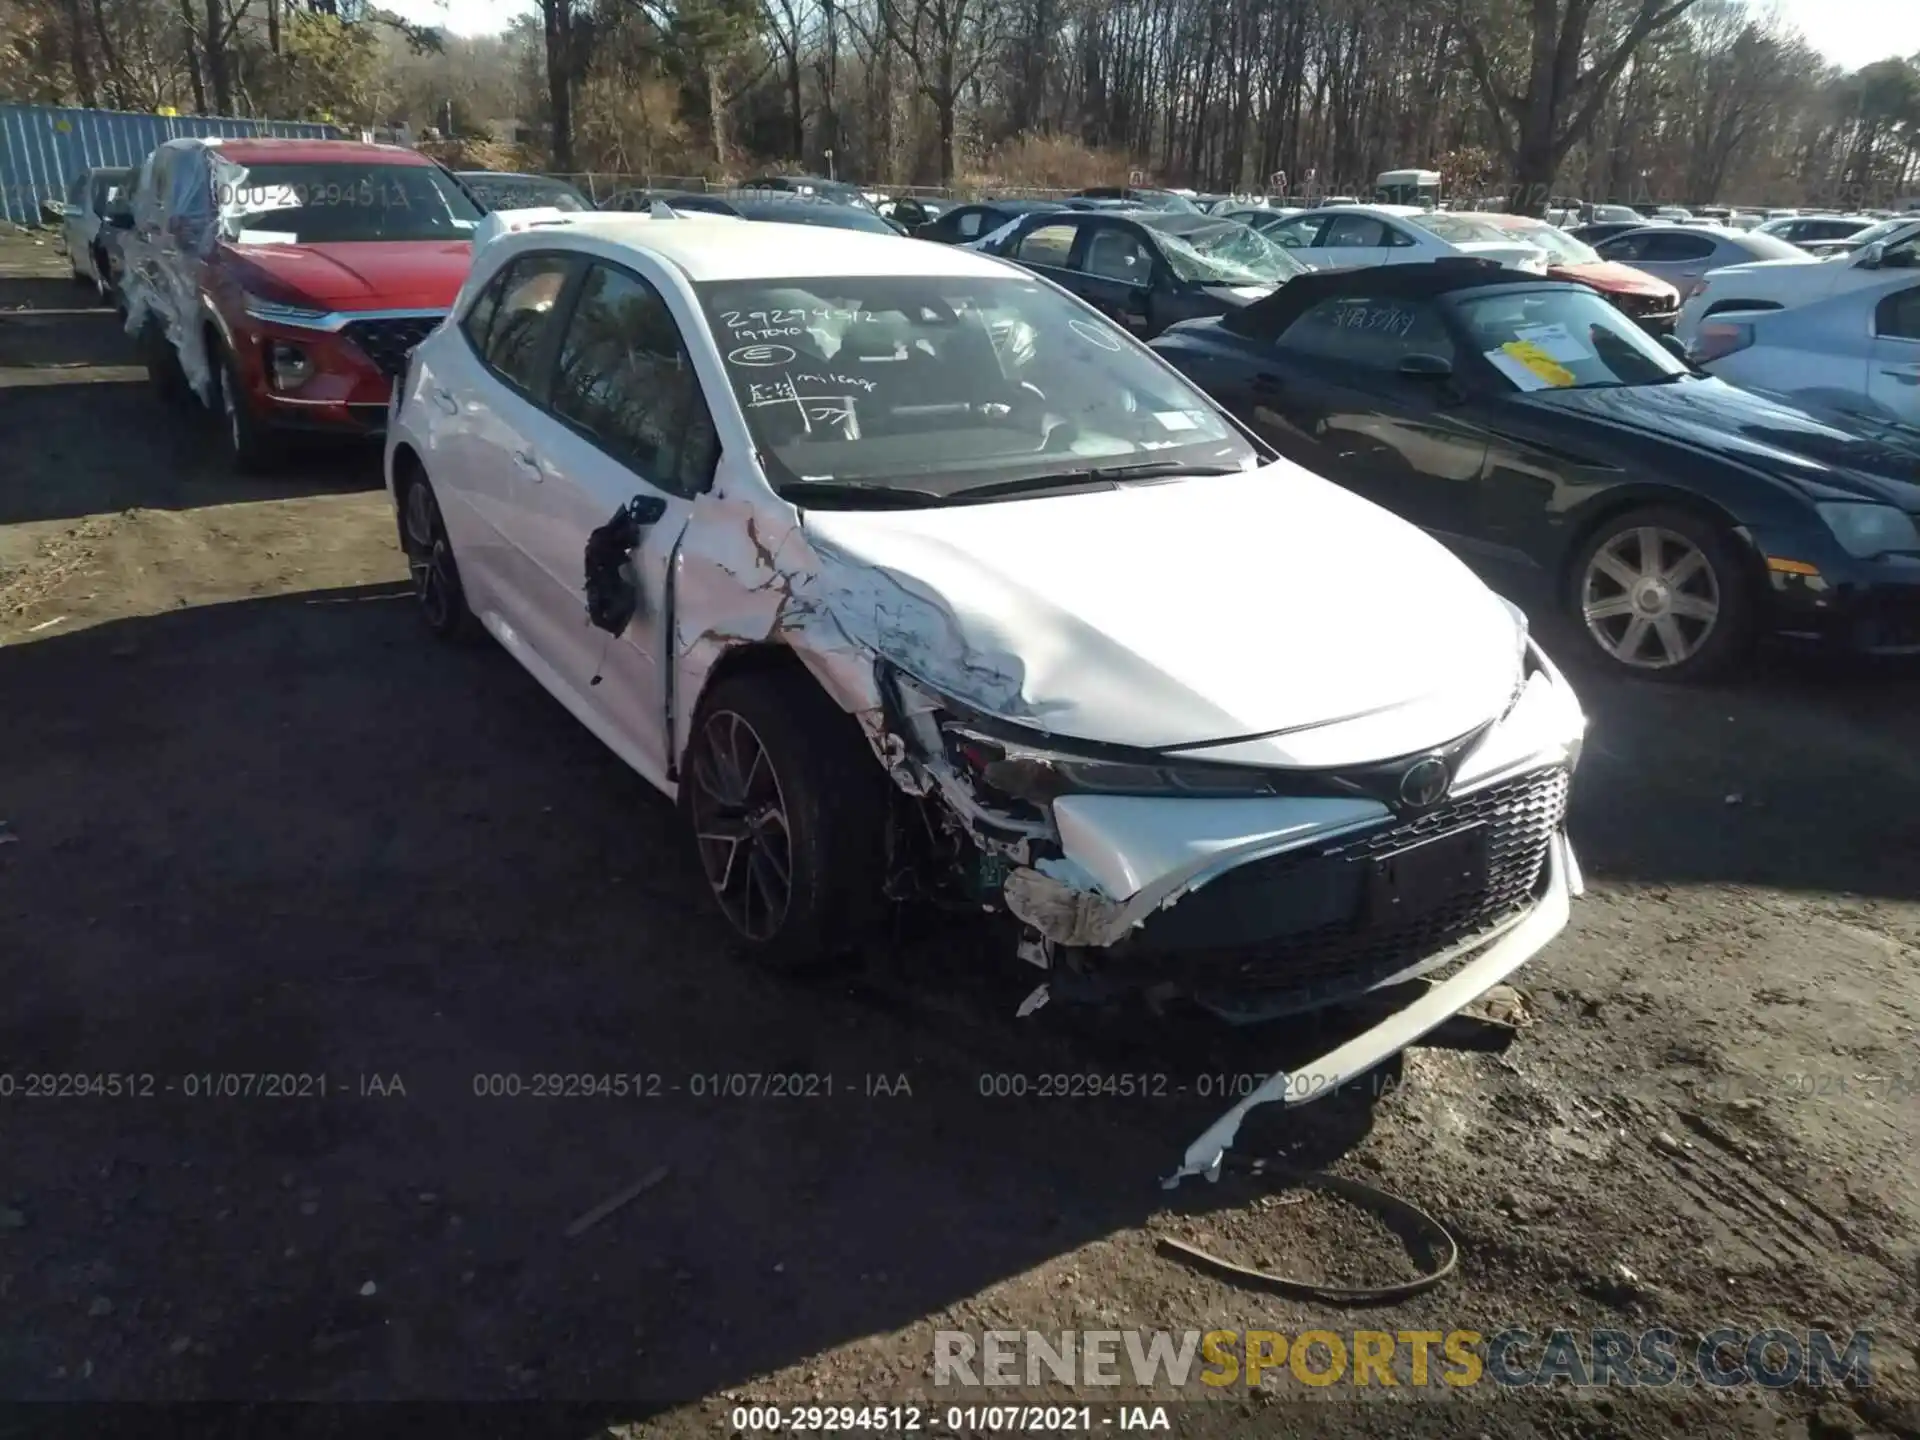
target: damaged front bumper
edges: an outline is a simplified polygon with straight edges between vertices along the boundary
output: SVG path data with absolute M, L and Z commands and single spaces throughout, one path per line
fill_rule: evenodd
M 1584 892 L 1584 884 L 1565 832 L 1555 832 L 1548 845 L 1546 889 L 1532 908 L 1477 954 L 1406 1007 L 1338 1047 L 1294 1070 L 1274 1073 L 1188 1145 L 1178 1169 L 1162 1182 L 1172 1189 L 1185 1177 L 1199 1175 L 1217 1181 L 1227 1149 L 1233 1144 L 1244 1116 L 1256 1106 L 1277 1102 L 1296 1106 L 1337 1091 L 1413 1044 L 1507 978 L 1559 934 L 1570 920 L 1571 900 Z
M 1301 1069 L 1275 1074 L 1195 1140 L 1169 1184 L 1191 1173 L 1215 1176 L 1246 1112 L 1261 1104 L 1317 1099 L 1375 1068 L 1508 976 L 1563 929 L 1581 880 L 1564 828 L 1570 783 L 1582 746 L 1586 721 L 1566 681 L 1531 642 L 1523 680 L 1504 713 L 1448 750 L 1451 786 L 1422 807 L 1327 772 L 1278 772 L 1277 793 L 1246 795 L 1063 793 L 1052 796 L 1015 837 L 991 787 L 1008 762 L 972 767 L 987 784 L 970 783 L 965 755 L 943 764 L 932 744 L 934 724 L 920 712 L 916 748 L 931 759 L 942 793 L 963 805 L 967 829 L 1009 862 L 1000 896 L 1030 937 L 1020 952 L 1048 973 L 1022 1014 L 1055 995 L 1063 999 L 1135 990 L 1162 998 L 1184 998 L 1235 1022 L 1253 1022 L 1320 1008 L 1443 971 L 1450 972 L 1395 1014 Z M 979 733 L 960 724 L 961 749 Z M 979 821 L 1001 817 L 997 833 Z

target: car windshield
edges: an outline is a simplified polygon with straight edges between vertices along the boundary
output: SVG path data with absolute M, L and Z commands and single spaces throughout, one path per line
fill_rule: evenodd
M 872 210 L 806 196 L 793 195 L 779 200 L 755 198 L 736 201 L 734 207 L 748 219 L 841 228 L 879 234 L 899 235 L 901 229 Z
M 216 181 L 217 200 L 227 235 L 259 243 L 316 243 L 470 238 L 482 213 L 454 180 L 436 166 L 368 163 L 284 163 L 248 167 L 236 177 Z
M 1259 231 L 1235 220 L 1190 227 L 1156 225 L 1151 217 L 1142 217 L 1142 223 L 1152 230 L 1174 273 L 1182 280 L 1193 283 L 1241 286 L 1279 284 L 1307 269 Z
M 1600 296 L 1588 291 L 1511 288 L 1463 295 L 1454 304 L 1478 353 L 1514 388 L 1521 391 L 1642 385 L 1676 380 L 1689 374 L 1688 368 Z
M 1098 313 L 1041 281 L 1025 277 L 892 277 L 706 282 L 696 286 L 733 390 L 772 484 L 795 499 L 830 486 L 872 492 L 897 491 L 894 504 L 919 492 L 942 496 L 978 487 L 1085 482 L 1089 468 L 1148 464 L 1182 470 L 1254 467 L 1258 455 L 1202 394 Z
M 1884 240 L 1914 224 L 1912 219 L 1900 219 L 1896 218 L 1882 221 L 1859 231 L 1847 238 L 1847 243 L 1856 248 Z
M 554 208 L 566 211 L 584 211 L 593 208 L 586 198 L 566 182 L 543 177 L 483 173 L 463 173 L 460 177 L 488 209 L 499 210 L 522 208 Z
M 1599 254 L 1593 248 L 1557 227 L 1544 224 L 1523 224 L 1515 223 L 1501 228 L 1506 238 L 1520 240 L 1546 251 L 1555 264 L 1571 266 L 1603 263 Z
M 1435 212 L 1422 214 L 1411 217 L 1412 222 L 1449 243 L 1496 242 L 1511 242 L 1517 237 L 1489 221 L 1459 215 Z

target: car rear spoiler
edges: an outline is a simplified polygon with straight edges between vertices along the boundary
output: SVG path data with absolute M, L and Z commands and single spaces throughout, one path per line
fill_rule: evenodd
M 662 201 L 654 200 L 647 211 L 572 211 L 549 207 L 490 211 L 476 227 L 473 244 L 477 248 L 505 235 L 540 228 L 571 225 L 587 220 L 602 222 L 615 218 L 631 221 L 650 221 L 686 218 Z M 719 216 L 703 216 L 702 218 L 736 218 Z

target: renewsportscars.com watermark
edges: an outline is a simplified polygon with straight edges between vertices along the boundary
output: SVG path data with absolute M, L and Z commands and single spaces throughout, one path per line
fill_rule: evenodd
M 935 1386 L 1037 1387 L 1052 1384 L 1094 1388 L 1185 1389 L 1195 1382 L 1215 1390 L 1281 1385 L 1458 1389 L 1490 1385 L 1515 1388 L 1561 1385 L 1654 1388 L 1870 1387 L 1873 1333 L 1724 1328 L 1691 1339 L 1669 1329 L 1534 1332 L 1513 1326 L 1489 1333 L 1474 1330 L 1126 1331 L 938 1331 L 933 1339 Z

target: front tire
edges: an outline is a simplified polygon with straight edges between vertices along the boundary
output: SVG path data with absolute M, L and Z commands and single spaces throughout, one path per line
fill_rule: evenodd
M 217 383 L 216 409 L 223 439 L 223 447 L 229 467 L 241 475 L 256 475 L 269 468 L 279 458 L 279 448 L 271 429 L 261 422 L 251 407 L 234 358 L 223 348 L 212 352 Z
M 1616 669 L 1651 679 L 1697 681 L 1721 676 L 1746 658 L 1753 642 L 1756 600 L 1735 539 L 1723 527 L 1691 512 L 1668 507 L 1647 507 L 1603 521 L 1576 554 L 1569 572 L 1569 605 L 1594 650 Z
M 421 616 L 435 637 L 454 643 L 473 643 L 485 632 L 467 603 L 450 541 L 432 487 L 424 475 L 416 472 L 407 478 L 400 492 L 401 536 Z
M 745 949 L 763 964 L 787 972 L 810 968 L 858 945 L 874 928 L 882 909 L 888 781 L 856 725 L 797 667 L 743 674 L 721 682 L 699 705 L 680 785 L 680 801 L 704 875 L 723 915 Z

